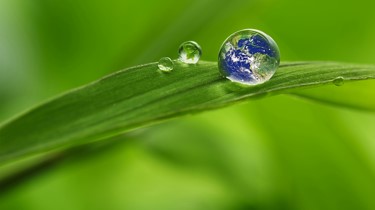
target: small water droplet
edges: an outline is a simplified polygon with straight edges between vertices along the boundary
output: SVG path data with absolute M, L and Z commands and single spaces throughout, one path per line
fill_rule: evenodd
M 333 84 L 337 86 L 342 86 L 344 83 L 344 78 L 342 77 L 338 77 L 333 80 Z
M 245 30 L 238 31 L 229 36 L 223 43 L 219 52 L 218 65 L 220 72 L 226 77 L 232 81 L 248 85 L 255 85 L 263 83 L 269 80 L 275 74 L 280 62 L 280 56 L 279 49 L 275 41 L 265 33 L 258 30 L 250 29 L 243 29 Z
M 179 55 L 179 60 L 185 63 L 190 64 L 196 64 L 199 60 L 202 54 L 202 50 L 199 44 L 193 41 L 188 41 L 181 44 L 178 51 Z
M 158 63 L 158 67 L 161 71 L 168 72 L 173 70 L 174 66 L 174 64 L 172 60 L 168 57 L 164 57 L 160 59 Z

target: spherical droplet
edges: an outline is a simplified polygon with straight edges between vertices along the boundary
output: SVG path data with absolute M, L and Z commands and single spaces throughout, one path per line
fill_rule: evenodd
M 158 67 L 161 71 L 168 72 L 173 70 L 174 66 L 174 64 L 172 60 L 168 57 L 164 57 L 160 59 L 158 63 Z
M 199 60 L 202 54 L 202 50 L 199 44 L 193 41 L 188 41 L 181 44 L 178 51 L 179 53 L 179 60 L 185 63 L 190 64 L 196 64 Z
M 258 30 L 250 29 L 246 29 L 234 33 L 227 38 L 222 45 L 219 54 L 218 66 L 221 73 L 226 77 L 232 81 L 248 85 L 255 85 L 263 83 L 269 80 L 275 74 L 280 62 L 280 55 L 278 46 L 272 38 L 266 34 Z
M 338 77 L 333 80 L 333 84 L 337 86 L 342 86 L 344 83 L 344 78 L 342 77 Z

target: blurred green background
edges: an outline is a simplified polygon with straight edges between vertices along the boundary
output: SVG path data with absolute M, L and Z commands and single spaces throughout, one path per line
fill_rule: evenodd
M 308 210 L 323 209 L 332 210 L 375 209 L 375 114 L 330 106 L 285 95 L 281 95 L 246 103 L 223 109 L 185 117 L 134 132 L 88 148 L 75 150 L 52 166 L 28 175 L 21 182 L 0 190 L 0 210 L 36 209 L 40 210 L 79 209 L 181 210 L 260 209 L 301 209 Z M 108 1 L 44 0 L 0 0 L 0 122 L 5 120 L 57 94 L 92 81 L 117 70 L 131 66 L 155 61 L 164 56 L 177 57 L 177 49 L 180 43 L 187 40 L 197 41 L 203 48 L 203 59 L 215 61 L 221 44 L 225 38 L 235 31 L 246 28 L 255 28 L 264 31 L 274 38 L 280 48 L 282 61 L 329 60 L 356 63 L 375 64 L 375 1 L 369 0 L 282 0 L 240 0 L 226 1 L 208 0 Z M 6 166 L 0 169 L 5 174 Z

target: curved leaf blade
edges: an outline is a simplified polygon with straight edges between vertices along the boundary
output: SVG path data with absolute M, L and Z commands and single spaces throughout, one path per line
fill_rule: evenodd
M 349 81 L 371 79 L 375 78 L 375 67 L 371 66 L 317 62 L 299 62 L 283 64 L 271 80 L 261 85 L 246 87 L 233 83 L 221 76 L 218 72 L 216 62 L 202 62 L 197 65 L 188 65 L 177 62 L 174 71 L 166 74 L 158 71 L 156 63 L 152 63 L 123 70 L 103 78 L 97 81 L 57 97 L 0 126 L 0 162 L 9 161 L 13 159 L 28 155 L 95 141 L 163 120 L 186 114 L 212 109 L 228 105 L 251 98 L 263 96 L 270 94 L 288 93 L 292 90 L 329 84 L 336 78 L 340 76 Z
M 301 98 L 324 102 L 325 103 L 355 109 L 367 111 L 375 111 L 375 82 L 372 80 L 365 80 L 363 81 L 355 82 L 351 82 L 338 87 L 334 86 L 325 86 L 303 90 L 298 89 L 290 91 L 290 94 L 294 95 Z

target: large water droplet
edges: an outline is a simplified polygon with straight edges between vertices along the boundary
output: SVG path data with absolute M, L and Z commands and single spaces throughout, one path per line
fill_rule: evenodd
M 229 36 L 223 43 L 219 52 L 218 65 L 220 72 L 226 77 L 232 81 L 248 85 L 255 85 L 263 83 L 269 80 L 275 74 L 280 62 L 280 56 L 279 49 L 275 41 L 268 35 L 258 30 L 250 29 L 244 29 Z
M 161 71 L 168 72 L 173 70 L 174 66 L 174 64 L 172 60 L 168 57 L 164 57 L 160 59 L 158 63 L 158 67 Z
M 179 60 L 185 63 L 190 64 L 196 64 L 199 60 L 202 54 L 202 50 L 199 44 L 193 41 L 188 41 L 181 44 L 178 51 L 179 53 Z
M 342 86 L 344 83 L 344 78 L 340 76 L 341 77 L 338 77 L 333 80 L 333 84 L 337 86 Z

